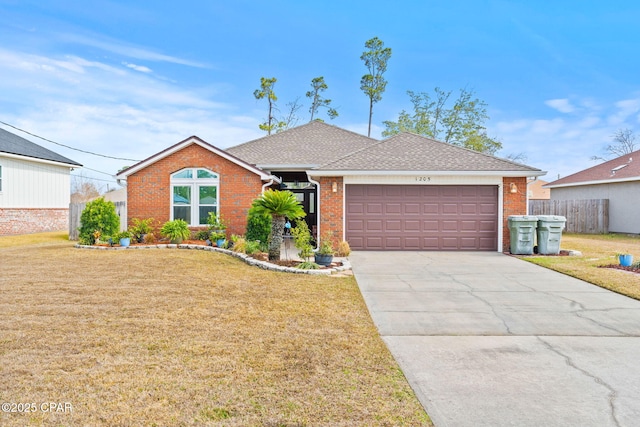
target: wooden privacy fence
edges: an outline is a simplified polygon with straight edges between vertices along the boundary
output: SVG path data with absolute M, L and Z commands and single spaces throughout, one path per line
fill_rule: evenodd
M 83 211 L 87 203 L 71 203 L 69 206 L 69 240 L 78 240 L 79 236 L 80 218 Z M 120 218 L 120 230 L 123 231 L 127 229 L 127 209 L 125 201 L 117 201 L 119 202 L 114 202 L 117 214 Z
M 565 231 L 572 233 L 578 233 L 593 234 L 608 233 L 609 221 L 609 199 L 586 199 L 584 200 L 529 200 L 529 214 L 534 216 L 541 215 L 557 215 L 566 217 L 567 221 Z

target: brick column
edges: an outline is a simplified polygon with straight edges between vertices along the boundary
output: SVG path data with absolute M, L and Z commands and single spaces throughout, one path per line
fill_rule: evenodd
M 517 177 L 513 178 L 503 177 L 503 244 L 502 251 L 508 251 L 510 244 L 510 235 L 508 225 L 508 216 L 513 215 L 527 215 L 527 181 L 526 177 Z M 512 182 L 517 188 L 517 193 L 511 193 L 511 186 Z
M 337 241 L 341 241 L 344 237 L 343 220 L 344 216 L 343 207 L 344 192 L 343 185 L 343 177 L 321 177 L 318 182 L 320 183 L 320 192 L 319 196 L 320 202 L 320 230 L 317 231 L 320 238 L 325 232 L 329 231 L 333 232 L 333 236 Z M 333 192 L 335 182 L 336 192 Z

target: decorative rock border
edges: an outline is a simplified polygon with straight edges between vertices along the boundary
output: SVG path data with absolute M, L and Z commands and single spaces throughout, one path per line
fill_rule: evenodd
M 156 249 L 190 249 L 217 252 L 233 256 L 242 260 L 249 265 L 255 266 L 267 270 L 298 274 L 321 275 L 329 275 L 351 270 L 351 265 L 346 258 L 341 258 L 342 266 L 337 267 L 313 270 L 305 270 L 292 267 L 282 266 L 265 261 L 258 260 L 248 255 L 221 248 L 201 245 L 185 244 L 168 244 L 146 245 L 138 245 L 125 247 L 117 246 L 112 247 L 108 246 L 102 246 L 84 245 L 76 244 L 74 248 L 100 250 L 133 250 Z

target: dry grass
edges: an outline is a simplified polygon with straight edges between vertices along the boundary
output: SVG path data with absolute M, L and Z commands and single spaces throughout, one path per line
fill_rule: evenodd
M 110 251 L 76 249 L 60 235 L 47 237 L 48 243 L 22 245 L 17 238 L 0 238 L 1 273 L 0 280 L 0 402 L 70 402 L 73 413 L 0 414 L 0 425 L 121 426 L 422 426 L 431 424 L 374 327 L 353 278 L 314 277 L 263 271 L 221 254 L 190 250 L 162 249 Z
M 640 274 L 631 273 L 625 271 L 607 268 L 597 268 L 602 265 L 618 264 L 616 253 L 627 252 L 633 254 L 636 262 L 640 257 L 640 237 L 634 236 L 607 234 L 609 235 L 586 235 L 564 234 L 562 238 L 561 245 L 562 249 L 581 251 L 583 255 L 579 257 L 553 256 L 533 256 L 523 257 L 523 259 L 586 281 L 636 299 L 640 299 Z

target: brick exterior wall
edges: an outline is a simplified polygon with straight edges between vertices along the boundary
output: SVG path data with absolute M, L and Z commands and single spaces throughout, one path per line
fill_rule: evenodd
M 157 228 L 170 219 L 171 199 L 170 174 L 185 168 L 206 168 L 217 173 L 220 178 L 219 191 L 219 203 L 218 212 L 228 224 L 227 234 L 244 234 L 246 230 L 246 223 L 247 213 L 253 200 L 260 196 L 263 184 L 259 176 L 234 163 L 227 160 L 196 144 L 192 144 L 177 152 L 172 154 L 129 176 L 127 180 L 127 215 L 129 225 L 133 218 L 154 218 Z
M 44 208 L 40 209 L 36 208 L 32 208 L 16 209 L 18 208 L 4 209 L 0 208 L 0 235 L 15 235 L 37 233 L 41 232 L 62 231 L 68 230 L 69 224 L 69 209 L 64 209 Z
M 317 236 L 321 236 L 328 231 L 333 232 L 333 236 L 338 242 L 344 239 L 343 221 L 344 213 L 343 209 L 344 189 L 342 177 L 320 177 L 319 181 L 320 185 L 320 229 Z M 333 193 L 333 184 L 335 181 L 337 185 L 337 192 Z
M 503 182 L 503 251 L 508 251 L 510 244 L 510 234 L 508 226 L 508 217 L 511 215 L 526 215 L 527 211 L 527 199 L 526 195 L 527 189 L 527 182 L 525 177 L 510 178 L 504 177 Z M 511 193 L 510 188 L 510 183 L 514 183 L 517 187 L 517 193 Z

